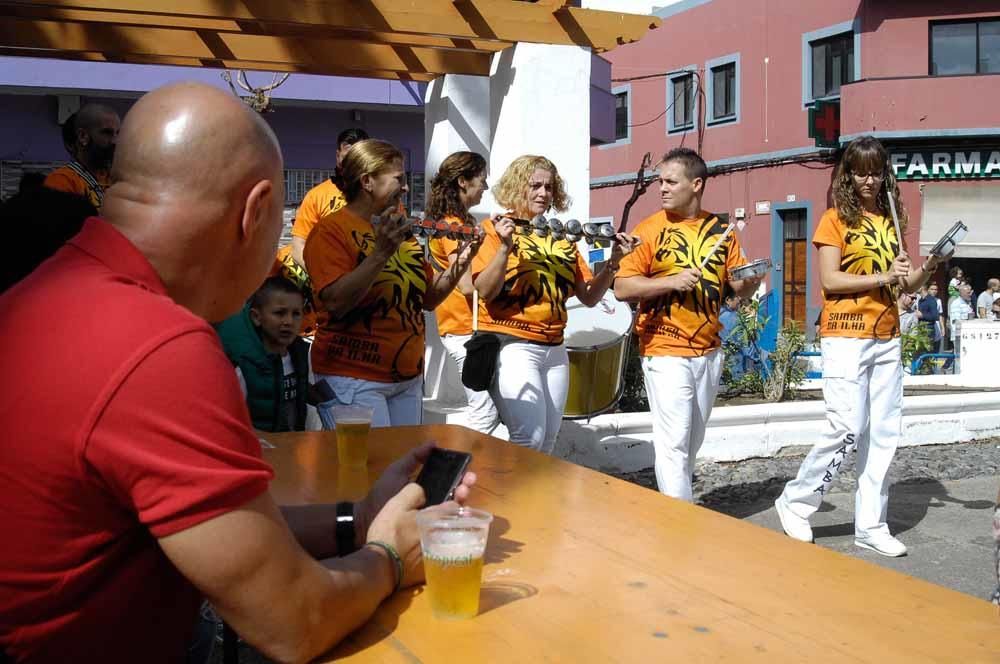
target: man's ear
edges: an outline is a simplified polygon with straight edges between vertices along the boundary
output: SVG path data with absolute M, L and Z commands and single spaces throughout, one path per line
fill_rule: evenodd
M 88 145 L 90 141 L 90 137 L 88 131 L 82 128 L 77 128 L 76 131 L 77 140 L 80 144 L 84 146 Z
M 248 194 L 246 200 L 241 221 L 241 228 L 244 240 L 248 240 L 256 234 L 268 230 L 264 227 L 268 222 L 269 204 L 274 193 L 274 186 L 270 180 L 261 180 L 255 184 Z
M 697 177 L 692 181 L 692 185 L 695 193 L 702 193 L 704 187 L 705 181 L 703 178 Z

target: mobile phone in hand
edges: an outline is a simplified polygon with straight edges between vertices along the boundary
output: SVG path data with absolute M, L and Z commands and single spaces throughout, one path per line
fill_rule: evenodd
M 424 489 L 426 500 L 426 506 L 433 506 L 452 499 L 454 493 L 471 461 L 472 456 L 468 453 L 434 447 L 415 481 Z

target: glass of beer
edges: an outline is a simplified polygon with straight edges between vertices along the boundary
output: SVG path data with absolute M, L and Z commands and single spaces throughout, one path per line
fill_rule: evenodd
M 492 515 L 487 512 L 451 504 L 430 507 L 420 511 L 417 516 L 424 562 L 427 590 L 434 616 L 441 619 L 465 619 L 475 617 L 478 613 L 483 561 Z
M 338 460 L 341 465 L 353 467 L 366 467 L 368 460 L 368 436 L 371 426 L 373 411 L 371 407 L 355 406 L 342 406 L 338 405 L 331 408 L 335 426 L 338 456 Z

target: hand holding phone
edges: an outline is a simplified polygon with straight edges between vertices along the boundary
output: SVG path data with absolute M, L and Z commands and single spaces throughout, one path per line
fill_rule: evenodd
M 455 490 L 460 483 L 471 461 L 471 455 L 467 453 L 434 447 L 431 451 L 415 482 L 424 489 L 426 500 L 426 506 L 433 506 L 452 499 Z

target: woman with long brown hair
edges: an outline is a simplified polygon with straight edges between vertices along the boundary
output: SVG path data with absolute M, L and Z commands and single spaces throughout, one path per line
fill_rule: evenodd
M 900 229 L 905 231 L 907 218 L 885 148 L 876 138 L 862 137 L 849 143 L 837 168 L 833 188 L 834 208 L 828 209 L 819 222 L 813 240 L 819 254 L 819 268 L 824 298 L 820 324 L 825 399 L 828 425 L 824 440 L 813 448 L 775 503 L 782 527 L 789 536 L 802 541 L 814 541 L 808 518 L 818 509 L 848 454 L 856 449 L 858 482 L 855 513 L 855 544 L 887 556 L 905 556 L 906 546 L 890 534 L 886 519 L 888 469 L 902 435 L 902 373 L 898 315 L 893 289 L 913 293 L 930 278 L 941 260 L 930 255 L 920 268 L 914 270 L 892 220 L 890 196 L 899 216 Z
M 424 345 L 424 310 L 431 310 L 446 298 L 470 263 L 474 248 L 468 245 L 450 268 L 435 275 L 409 228 L 409 222 L 399 211 L 401 199 L 407 188 L 402 152 L 387 142 L 369 139 L 354 144 L 340 163 L 347 205 L 319 220 L 305 244 L 304 257 L 316 297 L 318 328 L 311 352 L 313 372 L 331 388 L 339 404 L 367 406 L 373 408 L 373 426 L 415 425 L 422 421 L 422 380 Z
M 474 152 L 463 151 L 451 154 L 442 163 L 432 181 L 425 210 L 426 218 L 462 224 L 475 225 L 477 221 L 468 210 L 479 203 L 488 187 L 486 181 L 487 162 L 484 157 Z M 457 286 L 435 310 L 438 328 L 442 343 L 461 374 L 467 352 L 465 346 L 473 332 L 472 308 L 474 292 L 470 270 L 464 270 Z M 464 412 L 466 426 L 480 432 L 505 437 L 496 408 L 488 391 L 478 391 L 465 388 L 467 406 Z M 436 270 L 454 269 L 461 246 L 459 240 L 442 237 L 429 239 L 428 249 Z

